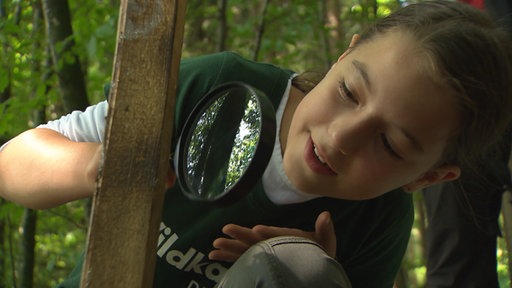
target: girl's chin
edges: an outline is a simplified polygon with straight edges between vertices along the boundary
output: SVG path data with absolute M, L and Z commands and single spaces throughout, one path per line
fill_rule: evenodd
M 295 189 L 297 189 L 300 193 L 311 196 L 324 197 L 328 197 L 337 198 L 338 191 L 332 191 L 326 187 L 322 187 L 322 185 L 317 185 L 311 182 L 304 180 L 307 179 L 303 176 L 295 178 L 293 177 L 289 179 Z

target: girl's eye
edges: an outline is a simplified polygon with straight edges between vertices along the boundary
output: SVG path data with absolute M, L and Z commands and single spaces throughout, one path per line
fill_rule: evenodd
M 390 155 L 395 158 L 399 159 L 403 159 L 394 149 L 385 134 L 381 134 L 381 139 L 385 148 Z
M 339 89 L 340 97 L 342 97 L 342 99 L 347 99 L 355 103 L 356 104 L 360 103 L 359 102 L 358 98 L 350 91 L 345 82 L 346 81 L 340 81 L 339 84 Z

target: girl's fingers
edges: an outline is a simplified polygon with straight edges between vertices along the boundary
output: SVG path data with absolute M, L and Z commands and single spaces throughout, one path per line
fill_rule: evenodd
M 233 224 L 228 224 L 223 227 L 222 232 L 227 235 L 234 239 L 238 240 L 249 245 L 249 246 L 254 244 L 265 239 L 261 237 L 261 236 L 254 232 L 252 229 L 237 225 Z
M 227 251 L 237 254 L 241 254 L 245 252 L 250 246 L 250 245 L 235 239 L 219 238 L 217 238 L 213 243 L 213 247 L 220 250 Z
M 334 226 L 329 212 L 325 211 L 318 216 L 315 225 L 315 238 L 318 243 L 324 247 L 324 248 L 331 257 L 335 258 L 336 250 L 336 238 Z
M 221 261 L 233 263 L 234 262 L 239 258 L 241 254 L 232 253 L 227 251 L 221 250 L 213 250 L 208 254 L 208 258 L 211 260 L 216 261 Z
M 213 242 L 213 246 L 216 250 L 211 251 L 208 256 L 211 260 L 231 262 L 236 261 L 249 247 L 258 242 L 262 240 L 260 236 L 255 233 L 250 229 L 245 227 L 233 224 L 229 224 L 224 226 L 222 230 L 223 234 L 224 233 L 233 239 L 223 238 L 218 238 Z
M 311 239 L 311 233 L 306 232 L 302 230 L 293 228 L 288 228 L 272 226 L 260 225 L 256 225 L 252 230 L 257 234 L 261 236 L 261 238 L 266 239 L 282 236 L 296 236 L 303 237 Z

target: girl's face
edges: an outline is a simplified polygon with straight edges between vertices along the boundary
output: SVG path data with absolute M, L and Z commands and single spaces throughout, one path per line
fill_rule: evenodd
M 405 185 L 406 190 L 415 190 L 432 184 L 457 178 L 460 170 L 454 166 L 437 166 L 449 139 L 458 125 L 458 115 L 449 90 L 431 80 L 425 71 L 424 61 L 410 36 L 397 32 L 390 32 L 364 43 L 340 58 L 323 79 L 298 105 L 291 121 L 283 157 L 284 168 L 289 178 L 296 188 L 306 193 L 343 199 L 358 200 L 373 198 Z

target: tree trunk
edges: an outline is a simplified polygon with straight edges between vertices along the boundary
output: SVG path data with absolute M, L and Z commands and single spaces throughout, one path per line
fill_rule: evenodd
M 25 288 L 32 288 L 34 285 L 35 249 L 36 239 L 35 241 L 37 217 L 37 211 L 25 208 L 22 220 L 22 232 L 20 236 L 21 245 L 20 249 L 21 253 L 21 259 L 19 275 L 20 281 L 20 287 Z M 41 25 L 43 21 L 41 2 L 37 0 L 33 1 L 32 10 L 33 11 L 32 24 L 33 28 L 32 33 L 33 38 L 44 31 Z M 46 121 L 45 110 L 44 107 L 36 110 L 32 113 L 32 121 L 35 127 L 36 126 Z M 41 74 L 41 64 L 39 59 L 32 59 L 32 69 L 33 75 L 37 75 Z M 34 51 L 33 55 L 37 55 L 37 51 L 41 48 L 42 44 L 36 41 L 33 46 Z M 42 83 L 46 83 L 49 77 L 49 72 L 43 74 Z M 51 59 L 48 59 L 45 64 L 46 71 L 50 71 Z M 36 97 L 36 92 L 34 91 L 32 97 Z M 49 88 L 45 90 L 48 92 Z
M 9 80 L 7 86 L 0 90 L 0 103 L 2 103 L 6 101 L 10 98 L 11 94 L 11 87 L 10 83 L 11 81 Z M 3 21 L 7 19 L 6 3 L 2 0 L 0 0 L 0 19 Z M 7 48 L 7 43 L 2 43 L 1 50 L 2 48 L 2 55 L 8 55 L 7 51 L 8 47 Z M 10 79 L 10 71 L 7 67 L 3 67 L 2 70 L 7 71 L 8 75 L 7 77 Z
M 342 13 L 341 4 L 339 0 L 322 0 L 319 4 L 319 10 L 320 34 L 320 43 L 324 52 L 324 63 L 323 67 L 327 71 L 337 59 L 339 55 L 349 47 L 345 41 L 345 37 L 351 35 L 344 35 L 344 30 L 342 21 L 340 21 L 340 16 Z
M 6 232 L 6 223 L 5 218 L 1 217 L 0 220 L 0 288 L 7 287 L 7 263 L 6 259 L 9 254 L 6 243 L 7 236 Z M 0 90 L 0 103 L 5 102 L 10 96 L 10 85 L 8 84 L 4 89 Z M 6 9 L 5 7 L 6 3 L 2 0 L 0 0 L 0 18 L 3 22 L 7 17 Z M 6 50 L 7 50 L 6 43 L 2 43 L 1 50 L 2 48 L 2 55 L 7 55 Z M 0 146 L 4 144 L 8 139 L 4 136 L 0 136 Z M 5 206 L 5 200 L 0 197 L 0 210 L 4 204 Z M 1 68 L 5 71 L 10 71 L 10 69 Z
M 6 240 L 7 234 L 6 236 L 5 230 L 6 224 L 4 218 L 0 218 L 0 288 L 4 288 L 8 286 L 6 286 L 7 272 L 6 274 L 7 269 L 7 265 L 6 261 L 8 253 L 6 245 Z M 4 205 L 5 201 L 1 198 L 0 199 L 0 210 L 3 205 Z
M 6 236 L 8 243 L 8 253 L 6 248 L 6 251 L 8 254 L 10 265 L 10 275 L 5 278 L 7 284 L 7 278 L 11 277 L 11 283 L 12 287 L 16 288 L 17 286 L 17 280 L 15 270 L 16 272 L 16 265 L 14 248 L 13 233 L 13 227 L 12 222 L 9 215 L 7 215 L 4 222 L 6 231 Z
M 218 22 L 219 20 L 218 29 L 218 40 L 217 51 L 219 52 L 224 51 L 226 47 L 227 31 L 227 21 L 226 16 L 227 0 L 218 0 Z
M 261 43 L 263 38 L 264 30 L 265 32 L 266 17 L 266 13 L 268 5 L 270 1 L 271 0 L 265 0 L 260 17 L 260 20 L 257 27 L 256 28 L 257 33 L 255 39 L 255 46 L 252 59 L 253 61 L 257 61 L 258 59 L 259 51 L 261 47 Z
M 42 43 L 36 40 L 33 44 L 33 55 L 37 55 L 37 52 L 42 49 L 46 49 L 46 55 L 43 64 L 41 59 L 32 59 L 32 67 L 33 75 L 40 75 L 43 71 L 41 78 L 41 83 L 47 83 L 53 73 L 51 67 L 53 63 L 50 55 L 51 52 L 48 46 L 42 48 Z M 42 26 L 44 20 L 43 17 L 42 5 L 41 0 L 34 0 L 32 7 L 33 14 L 32 23 L 33 28 L 32 33 L 34 39 L 39 35 L 45 32 Z M 46 122 L 45 107 L 41 107 L 40 109 L 33 111 L 31 119 L 35 126 Z M 49 85 L 45 84 L 46 86 L 44 91 L 47 95 L 50 89 Z M 38 97 L 36 93 L 37 88 L 34 88 L 34 91 L 32 93 L 32 98 Z
M 36 228 L 37 212 L 31 209 L 26 208 L 28 209 L 24 209 L 24 213 L 22 221 L 22 232 L 20 236 L 21 240 L 21 246 L 20 248 L 22 261 L 20 267 L 20 273 L 19 277 L 20 281 L 20 288 L 33 288 L 33 279 L 35 259 L 35 238 Z
M 43 8 L 50 47 L 52 54 L 54 66 L 58 77 L 59 85 L 62 95 L 65 112 L 70 112 L 74 110 L 84 110 L 89 104 L 87 97 L 85 85 L 84 76 L 78 56 L 72 52 L 75 45 L 71 23 L 68 1 L 58 0 L 42 0 Z

